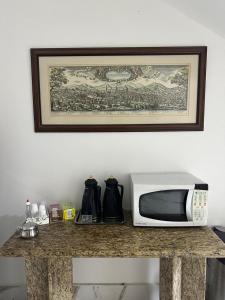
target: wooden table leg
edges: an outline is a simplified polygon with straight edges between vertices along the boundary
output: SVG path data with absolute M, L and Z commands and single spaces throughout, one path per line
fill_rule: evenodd
M 28 300 L 72 300 L 72 286 L 73 282 L 72 277 L 72 258 L 64 257 L 56 258 L 58 257 L 52 257 L 47 259 L 45 258 L 27 258 L 25 261 L 26 276 L 27 284 L 27 296 Z
M 205 300 L 206 276 L 206 258 L 181 258 L 176 257 L 172 258 L 160 258 L 160 300 Z

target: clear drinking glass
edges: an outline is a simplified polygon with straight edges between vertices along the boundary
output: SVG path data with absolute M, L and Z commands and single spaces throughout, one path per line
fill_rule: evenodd
M 44 219 L 48 216 L 47 212 L 47 208 L 45 203 L 41 203 L 39 206 L 39 218 Z
M 38 208 L 38 204 L 36 203 L 32 203 L 31 206 L 31 218 L 36 219 L 40 216 L 39 215 L 38 210 L 39 212 Z

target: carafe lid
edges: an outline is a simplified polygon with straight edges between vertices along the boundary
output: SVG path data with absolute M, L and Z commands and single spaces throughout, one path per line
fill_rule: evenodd
M 98 183 L 95 178 L 91 177 L 89 177 L 85 182 L 85 186 L 88 187 L 94 186 L 93 187 L 97 186 Z
M 111 176 L 106 180 L 105 181 L 105 182 L 107 186 L 111 186 L 118 185 L 118 183 L 117 179 L 112 176 Z

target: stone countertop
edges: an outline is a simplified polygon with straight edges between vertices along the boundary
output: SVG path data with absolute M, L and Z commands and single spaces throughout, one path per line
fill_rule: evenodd
M 10 237 L 0 249 L 0 256 L 17 257 L 49 257 L 53 256 L 66 257 L 137 257 L 141 258 L 148 257 L 169 257 L 180 256 L 187 257 L 191 256 L 200 257 L 225 257 L 225 245 L 215 234 L 209 227 L 195 227 L 183 228 L 176 227 L 171 228 L 133 227 L 129 217 L 124 224 L 110 225 L 77 225 L 65 222 L 39 226 L 39 236 L 30 240 L 21 239 L 16 233 Z

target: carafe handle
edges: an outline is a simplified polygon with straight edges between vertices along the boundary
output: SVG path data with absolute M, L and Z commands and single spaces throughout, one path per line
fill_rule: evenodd
M 124 186 L 119 184 L 118 183 L 118 187 L 120 187 L 121 191 L 120 190 L 121 201 L 122 201 L 124 190 Z

